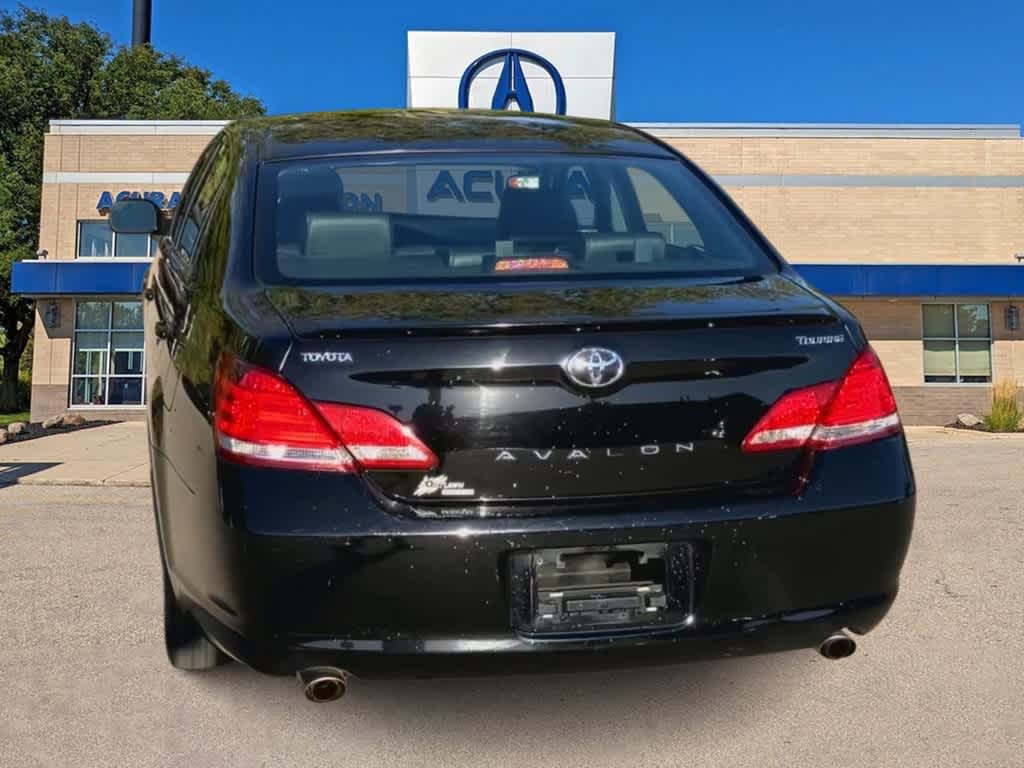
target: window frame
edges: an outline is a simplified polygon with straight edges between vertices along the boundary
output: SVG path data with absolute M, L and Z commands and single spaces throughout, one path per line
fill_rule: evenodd
M 76 299 L 73 304 L 73 323 L 69 383 L 67 397 L 68 408 L 76 410 L 138 410 L 146 407 L 146 385 L 147 363 L 144 334 L 144 327 L 137 329 L 113 328 L 113 306 L 117 303 L 137 303 L 141 306 L 142 302 L 132 297 L 91 297 L 84 300 Z M 104 333 L 106 337 L 106 371 L 100 374 L 75 374 L 75 363 L 78 350 L 77 338 L 79 333 Z M 142 356 L 141 372 L 137 374 L 114 374 L 112 370 L 114 357 L 113 334 L 118 332 L 139 333 L 143 335 L 141 352 Z M 141 403 L 109 403 L 110 378 L 131 378 L 140 380 Z M 78 404 L 74 403 L 74 387 L 76 379 L 97 379 L 103 383 L 104 403 L 100 404 L 86 403 Z M 107 308 L 107 319 L 105 328 L 79 328 L 77 307 L 82 303 L 94 303 L 105 304 Z
M 111 256 L 84 256 L 80 254 L 82 242 L 82 224 L 105 223 L 109 230 L 109 218 L 99 218 L 97 219 L 77 219 L 76 224 L 75 260 L 86 260 L 90 262 L 150 262 L 153 258 L 155 246 L 159 239 L 153 235 L 146 235 L 147 241 L 147 256 L 116 256 L 118 234 L 111 229 Z
M 930 387 L 991 387 L 994 380 L 992 349 L 993 335 L 991 303 L 982 301 L 930 301 L 921 303 L 922 374 L 923 385 Z M 924 360 L 925 344 L 929 341 L 944 341 L 953 343 L 954 359 L 954 373 L 955 381 L 947 382 L 933 382 L 927 380 L 928 373 L 924 368 Z M 989 353 L 989 367 L 988 382 L 961 382 L 960 361 L 960 341 L 977 342 L 987 342 Z M 984 305 L 988 312 L 988 335 L 984 337 L 961 337 L 959 331 L 959 307 L 967 305 Z M 929 306 L 939 306 L 952 307 L 954 336 L 925 336 L 925 308 Z

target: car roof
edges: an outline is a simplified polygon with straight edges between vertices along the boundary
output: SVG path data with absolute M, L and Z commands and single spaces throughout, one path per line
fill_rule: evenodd
M 495 111 L 434 109 L 400 110 L 396 109 L 313 113 L 241 120 L 233 124 L 230 130 L 238 131 L 246 143 L 258 144 L 261 160 L 272 160 L 401 151 L 447 152 L 500 152 L 545 151 L 674 157 L 673 153 L 663 145 L 633 128 L 604 120 Z

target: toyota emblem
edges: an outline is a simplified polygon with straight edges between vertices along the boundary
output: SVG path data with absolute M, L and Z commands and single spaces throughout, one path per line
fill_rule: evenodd
M 564 362 L 564 369 L 569 379 L 579 386 L 590 389 L 607 387 L 621 379 L 625 371 L 625 365 L 620 355 L 612 350 L 596 347 L 589 347 L 578 350 Z

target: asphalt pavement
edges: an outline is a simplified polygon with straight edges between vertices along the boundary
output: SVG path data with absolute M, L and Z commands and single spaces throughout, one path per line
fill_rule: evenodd
M 433 680 L 355 681 L 345 700 L 320 707 L 306 702 L 295 679 L 266 677 L 235 664 L 201 675 L 175 671 L 165 662 L 161 635 L 160 578 L 148 488 L 14 485 L 0 488 L 0 767 L 297 766 L 606 766 L 883 767 L 1024 766 L 1024 506 L 1024 440 L 925 432 L 914 434 L 913 451 L 920 489 L 918 519 L 900 596 L 885 623 L 860 641 L 857 655 L 831 663 L 808 651 L 606 673 Z

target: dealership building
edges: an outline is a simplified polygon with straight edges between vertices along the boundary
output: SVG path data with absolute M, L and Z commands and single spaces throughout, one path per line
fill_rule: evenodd
M 683 122 L 633 124 L 676 147 L 713 176 L 808 281 L 856 312 L 888 372 L 907 424 L 946 424 L 960 412 L 987 413 L 992 383 L 1007 378 L 1024 384 L 1024 341 L 1019 308 L 1024 301 L 1024 139 L 1018 125 L 928 125 L 695 124 Z M 144 195 L 166 210 L 174 209 L 191 167 L 223 123 L 206 121 L 53 121 L 45 138 L 39 259 L 15 264 L 13 290 L 37 299 L 30 414 L 33 422 L 70 409 L 92 418 L 142 418 L 145 407 L 145 361 L 140 289 L 155 243 L 149 236 L 115 235 L 108 226 L 108 209 L 119 197 Z M 614 33 L 408 33 L 408 105 L 414 107 L 495 107 L 613 118 L 615 90 L 630 85 L 616 80 Z

